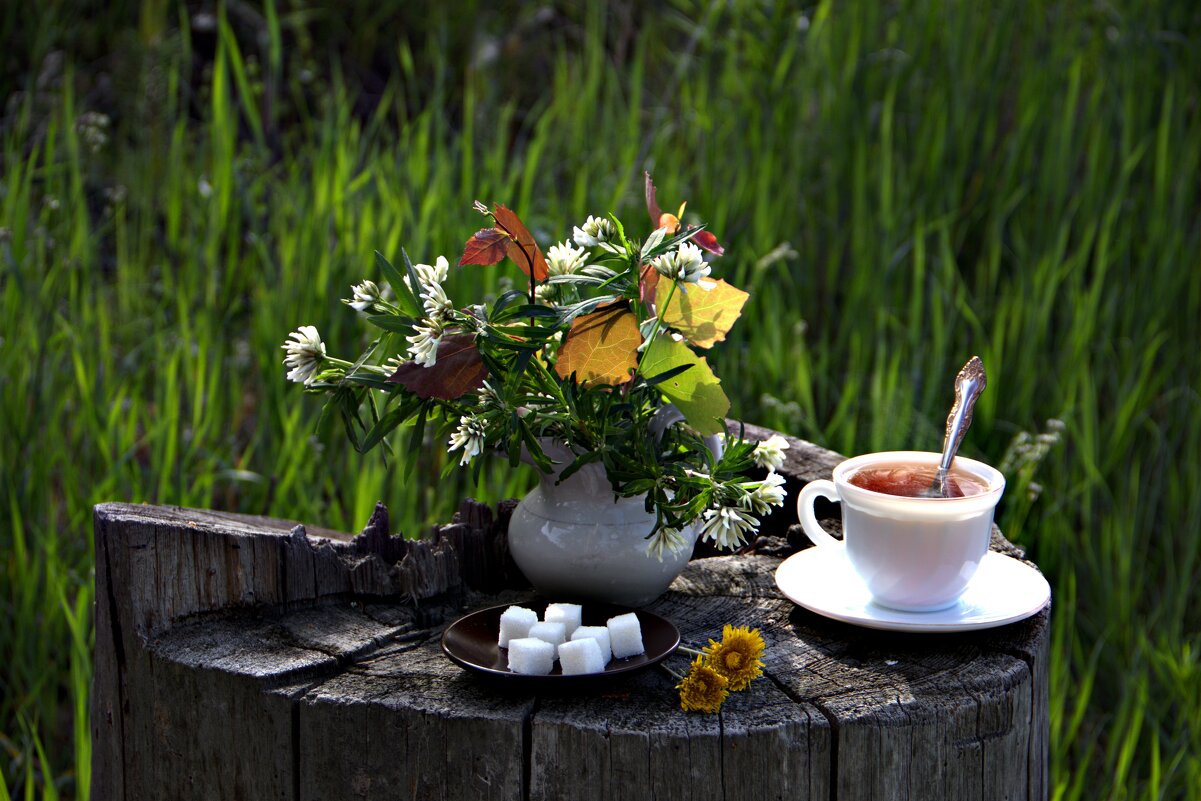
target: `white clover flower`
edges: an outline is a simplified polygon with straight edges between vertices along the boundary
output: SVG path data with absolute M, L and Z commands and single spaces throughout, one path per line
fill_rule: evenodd
M 317 329 L 313 326 L 301 326 L 289 335 L 292 341 L 287 341 L 281 346 L 287 353 L 283 364 L 291 368 L 287 375 L 288 380 L 308 385 L 315 376 L 319 366 L 326 356 L 326 350 Z
M 731 549 L 745 544 L 744 533 L 757 531 L 759 520 L 748 511 L 736 507 L 724 506 L 716 510 L 710 509 L 704 513 L 701 535 L 705 540 L 713 542 L 718 548 Z
M 435 325 L 428 326 L 417 326 L 415 335 L 406 338 L 410 344 L 409 352 L 415 362 L 424 367 L 431 367 L 436 364 L 438 347 L 439 347 L 442 334 L 441 328 Z
M 502 409 L 506 407 L 503 398 L 499 389 L 486 379 L 483 384 L 477 391 L 480 407 L 484 409 Z
M 449 442 L 448 453 L 452 453 L 457 450 L 463 450 L 459 465 L 467 465 L 471 459 L 482 452 L 485 442 L 485 423 L 482 418 L 474 416 L 461 416 L 457 430 L 451 436 Z
M 548 272 L 550 276 L 575 274 L 584 264 L 586 253 L 584 248 L 573 248 L 567 241 L 551 246 L 547 252 L 546 257 Z
M 598 218 L 590 215 L 582 226 L 573 227 L 573 238 L 576 244 L 582 247 L 595 247 L 613 237 L 616 233 L 616 228 L 611 220 L 602 217 Z
M 704 260 L 701 249 L 690 242 L 682 242 L 675 253 L 668 253 L 653 259 L 652 264 L 658 273 L 666 277 L 684 283 L 696 283 L 709 274 L 711 268 Z
M 553 305 L 557 297 L 557 286 L 547 283 L 540 283 L 535 288 L 535 302 L 541 304 L 549 306 Z
M 784 477 L 775 472 L 770 472 L 764 480 L 759 482 L 749 482 L 741 486 L 750 490 L 743 499 L 741 505 L 760 516 L 765 515 L 769 512 L 771 506 L 782 506 L 787 493 L 783 488 L 785 481 Z
M 378 285 L 370 280 L 365 280 L 361 283 L 352 286 L 352 299 L 343 299 L 343 302 L 360 312 L 368 310 L 378 301 L 382 298 L 382 293 Z
M 752 458 L 758 466 L 767 468 L 773 473 L 781 467 L 785 458 L 784 451 L 790 448 L 788 441 L 782 436 L 778 434 L 774 434 L 758 444 L 752 454 Z
M 414 264 L 414 270 L 423 285 L 435 284 L 441 284 L 445 282 L 448 276 L 449 270 L 449 263 L 445 256 L 438 256 L 434 265 L 420 264 Z
M 454 305 L 447 296 L 443 287 L 438 283 L 427 283 L 421 295 L 424 309 L 429 319 L 435 323 L 442 323 L 447 321 L 454 309 Z
M 646 554 L 655 556 L 659 562 L 663 562 L 663 556 L 665 549 L 668 553 L 676 554 L 687 546 L 687 541 L 678 529 L 662 525 L 649 540 Z

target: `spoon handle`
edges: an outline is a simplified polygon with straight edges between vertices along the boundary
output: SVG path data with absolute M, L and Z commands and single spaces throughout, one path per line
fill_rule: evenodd
M 984 366 L 978 356 L 973 356 L 957 375 L 955 382 L 955 400 L 947 419 L 943 451 L 936 482 L 942 485 L 956 453 L 972 421 L 974 405 L 985 387 L 987 382 Z

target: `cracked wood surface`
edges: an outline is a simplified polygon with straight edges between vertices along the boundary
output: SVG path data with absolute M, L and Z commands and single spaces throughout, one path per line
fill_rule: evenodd
M 718 716 L 681 713 L 671 678 L 657 667 L 577 695 L 533 694 L 468 674 L 442 656 L 438 640 L 446 625 L 468 609 L 529 598 L 503 547 L 510 503 L 496 511 L 467 501 L 454 522 L 417 542 L 391 537 L 382 506 L 359 538 L 284 521 L 177 508 L 107 504 L 95 508 L 97 571 L 93 791 L 95 799 L 562 799 L 1040 799 L 1046 797 L 1048 609 L 1020 623 L 968 635 L 894 634 L 842 625 L 797 608 L 774 589 L 777 556 L 748 554 L 694 560 L 651 610 L 675 622 L 685 642 L 700 647 L 727 623 L 758 627 L 767 641 L 764 678 L 729 699 Z M 841 457 L 794 439 L 786 475 L 791 486 L 826 474 Z M 785 519 L 767 536 L 796 541 Z M 1017 552 L 995 532 L 994 548 Z M 683 672 L 688 660 L 678 655 L 667 663 Z M 761 440 L 773 432 L 748 427 L 748 435 Z

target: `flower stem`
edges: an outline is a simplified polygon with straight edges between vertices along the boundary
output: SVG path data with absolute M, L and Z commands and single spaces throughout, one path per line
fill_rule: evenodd
M 678 681 L 683 681 L 684 677 L 683 675 L 678 673 L 670 668 L 664 663 L 660 662 L 659 665 L 663 670 Z
M 641 362 L 645 359 L 646 355 L 650 350 L 660 330 L 662 322 L 662 312 L 669 304 L 675 293 L 678 283 L 674 279 L 663 304 L 655 309 L 656 314 L 655 321 L 651 334 L 647 341 L 647 345 L 643 350 L 639 357 L 639 361 L 637 373 L 641 375 Z

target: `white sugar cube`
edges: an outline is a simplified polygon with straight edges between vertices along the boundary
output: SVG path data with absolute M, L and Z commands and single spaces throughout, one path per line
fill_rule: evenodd
M 571 641 L 576 641 L 584 639 L 593 639 L 597 641 L 600 651 L 605 663 L 607 663 L 611 657 L 610 637 L 608 627 L 606 626 L 579 626 L 571 636 Z
M 582 613 L 581 606 L 577 604 L 561 603 L 553 603 L 548 605 L 543 616 L 543 620 L 549 622 L 562 622 L 565 626 L 565 639 L 570 640 L 574 632 L 581 624 L 581 617 Z
M 511 639 L 508 645 L 508 667 L 512 672 L 527 675 L 546 675 L 550 673 L 554 664 L 556 653 L 555 646 L 540 639 L 532 637 Z
M 604 670 L 606 661 L 596 640 L 591 637 L 564 643 L 557 648 L 563 675 L 598 673 Z
M 565 642 L 565 625 L 561 622 L 544 622 L 534 623 L 529 630 L 529 637 L 537 638 L 546 642 L 553 646 L 557 646 Z
M 619 659 L 645 653 L 640 624 L 636 613 L 631 612 L 608 619 L 607 625 L 613 657 Z
M 532 610 L 518 606 L 510 606 L 501 614 L 499 628 L 499 647 L 506 648 L 511 640 L 528 637 L 530 627 L 538 622 L 537 614 Z

